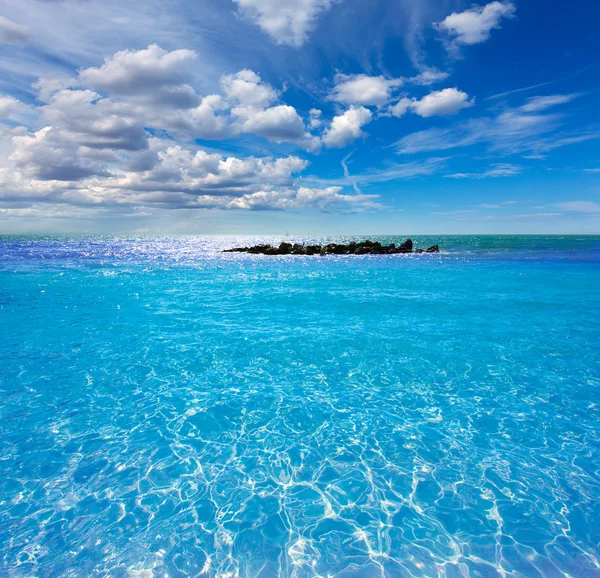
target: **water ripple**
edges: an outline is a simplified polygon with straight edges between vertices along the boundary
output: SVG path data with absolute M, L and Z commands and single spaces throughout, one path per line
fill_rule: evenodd
M 483 238 L 447 239 L 445 255 L 422 258 L 260 258 L 217 254 L 231 239 L 4 239 L 0 268 L 0 576 L 88 576 L 399 577 L 422 576 L 518 577 L 599 576 L 600 510 L 600 346 L 598 238 L 582 238 L 577 259 L 566 245 L 571 240 L 524 240 L 513 258 Z

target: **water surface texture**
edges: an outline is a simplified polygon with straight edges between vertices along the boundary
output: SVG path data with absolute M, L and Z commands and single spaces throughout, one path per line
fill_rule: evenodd
M 181 577 L 185 576 L 254 577 L 600 577 L 600 237 L 413 237 L 418 248 L 440 243 L 440 255 L 285 257 L 218 253 L 221 248 L 275 239 L 201 238 L 0 237 L 0 577 Z

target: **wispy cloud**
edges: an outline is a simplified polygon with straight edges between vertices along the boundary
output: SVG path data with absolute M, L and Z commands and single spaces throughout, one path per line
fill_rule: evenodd
M 440 171 L 446 164 L 448 157 L 432 157 L 424 160 L 414 161 L 403 163 L 388 163 L 383 169 L 373 169 L 357 174 L 352 175 L 353 181 L 359 186 L 388 182 L 396 180 L 407 180 L 434 174 Z M 331 179 L 325 179 L 314 176 L 302 177 L 302 182 L 314 183 L 320 186 L 347 185 L 347 178 Z
M 515 94 L 528 91 L 546 86 L 554 83 L 556 81 L 548 81 L 546 82 L 540 83 L 503 92 L 492 95 L 487 97 L 482 100 L 488 100 L 499 99 Z
M 569 201 L 565 202 L 556 203 L 555 206 L 565 211 L 573 213 L 585 214 L 592 215 L 600 215 L 600 203 L 591 201 Z
M 358 194 L 362 194 L 362 192 L 358 186 L 356 180 L 350 175 L 349 170 L 347 164 L 348 159 L 350 158 L 355 151 L 353 150 L 347 155 L 342 159 L 341 164 L 344 174 L 346 178 L 351 184 L 357 195 Z
M 29 37 L 29 27 L 18 24 L 0 15 L 0 44 L 22 44 L 28 41 Z
M 558 105 L 568 103 L 581 95 L 574 93 L 572 94 L 559 94 L 544 96 L 538 96 L 529 98 L 526 104 L 522 105 L 519 109 L 525 112 L 539 112 Z
M 563 213 L 550 212 L 546 213 L 534 213 L 522 214 L 500 215 L 483 215 L 475 217 L 456 217 L 456 220 L 465 221 L 522 221 L 546 219 L 554 219 L 563 216 Z
M 447 178 L 461 179 L 465 179 L 469 178 L 476 179 L 506 177 L 517 175 L 522 172 L 522 167 L 506 163 L 500 163 L 494 165 L 487 170 L 479 173 L 457 173 L 446 175 Z
M 450 149 L 481 144 L 487 145 L 488 151 L 507 154 L 514 153 L 525 153 L 540 154 L 558 147 L 593 139 L 600 138 L 600 127 L 592 127 L 575 130 L 561 130 L 564 124 L 565 115 L 557 112 L 545 112 L 548 108 L 572 100 L 577 95 L 569 95 L 568 99 L 563 95 L 555 95 L 551 97 L 535 97 L 521 107 L 507 109 L 494 116 L 485 116 L 468 120 L 445 129 L 434 128 L 409 134 L 395 143 L 397 153 L 404 154 Z M 544 111 L 538 111 L 541 106 Z

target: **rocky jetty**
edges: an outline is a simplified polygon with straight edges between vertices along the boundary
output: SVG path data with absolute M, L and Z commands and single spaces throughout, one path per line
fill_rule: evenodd
M 413 249 L 413 243 L 411 239 L 407 239 L 405 242 L 398 246 L 393 243 L 389 245 L 382 245 L 381 243 L 368 240 L 360 242 L 353 241 L 348 244 L 343 244 L 331 243 L 323 246 L 319 245 L 304 245 L 282 242 L 278 247 L 266 244 L 259 245 L 248 247 L 242 247 L 227 249 L 222 251 L 227 253 L 234 252 L 242 252 L 255 254 L 274 255 L 325 255 L 329 254 L 342 255 L 372 255 L 395 254 L 422 253 L 435 253 L 439 252 L 439 245 L 434 245 L 426 249 Z

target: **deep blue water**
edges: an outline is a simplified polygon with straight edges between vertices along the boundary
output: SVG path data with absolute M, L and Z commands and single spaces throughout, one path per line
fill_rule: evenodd
M 218 249 L 260 240 L 205 238 L 0 237 L 0 577 L 100 576 L 389 577 L 600 577 L 600 237 L 414 237 L 417 247 L 440 243 L 443 254 L 418 256 L 274 257 L 218 253 Z

